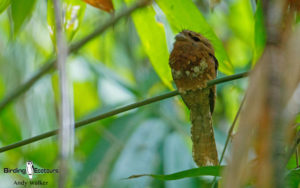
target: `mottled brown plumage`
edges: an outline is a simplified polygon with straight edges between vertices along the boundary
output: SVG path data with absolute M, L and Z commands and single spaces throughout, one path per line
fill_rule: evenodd
M 208 40 L 198 33 L 188 30 L 184 30 L 177 35 L 175 43 L 169 59 L 169 64 L 172 70 L 173 79 L 179 91 L 184 102 L 190 110 L 190 117 L 192 124 L 191 132 L 193 144 L 193 156 L 194 160 L 198 166 L 207 166 L 218 165 L 218 158 L 212 124 L 212 114 L 214 110 L 216 87 L 205 88 L 207 81 L 215 79 L 217 74 L 218 63 L 214 55 L 214 49 Z

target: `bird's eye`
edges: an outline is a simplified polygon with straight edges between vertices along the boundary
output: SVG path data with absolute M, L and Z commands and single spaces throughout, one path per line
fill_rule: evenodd
M 200 40 L 198 37 L 194 36 L 190 33 L 189 34 L 189 35 L 194 41 L 199 42 Z
M 192 37 L 193 40 L 197 42 L 201 40 L 197 37 Z

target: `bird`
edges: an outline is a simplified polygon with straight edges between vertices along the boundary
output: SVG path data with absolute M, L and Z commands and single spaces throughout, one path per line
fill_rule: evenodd
M 216 86 L 207 87 L 207 81 L 217 78 L 218 62 L 214 53 L 214 49 L 209 40 L 199 33 L 188 30 L 184 30 L 175 36 L 175 41 L 169 59 L 169 64 L 174 82 L 184 103 L 190 111 L 190 120 L 192 125 L 191 130 L 191 137 L 193 145 L 192 148 L 193 158 L 197 166 L 216 166 L 219 164 L 212 122 L 212 115 L 214 110 L 216 95 Z
M 30 180 L 31 179 L 32 179 L 34 173 L 34 169 L 33 162 L 31 161 L 27 161 L 26 164 L 26 172 L 28 175 Z

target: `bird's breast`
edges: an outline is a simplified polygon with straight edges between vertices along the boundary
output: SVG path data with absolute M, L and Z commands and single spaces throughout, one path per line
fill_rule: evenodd
M 181 43 L 175 43 L 174 48 L 170 56 L 169 63 L 171 68 L 173 79 L 176 84 L 177 88 L 182 92 L 191 90 L 195 90 L 203 88 L 206 86 L 204 81 L 208 79 L 209 80 L 213 79 L 209 74 L 211 66 L 209 64 L 209 55 L 203 50 L 196 48 L 192 45 Z

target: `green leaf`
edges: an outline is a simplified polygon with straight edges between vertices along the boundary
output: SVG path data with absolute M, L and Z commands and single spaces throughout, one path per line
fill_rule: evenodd
M 229 37 L 226 42 L 226 49 L 229 57 L 235 69 L 235 70 L 248 67 L 250 66 L 253 60 L 254 51 L 254 18 L 253 11 L 251 6 L 251 2 L 248 0 L 240 0 L 238 1 L 234 1 L 229 3 L 229 7 L 228 16 L 226 16 L 226 21 L 228 25 L 233 33 L 232 37 Z
M 225 166 L 206 166 L 204 167 L 196 168 L 183 171 L 167 175 L 161 175 L 149 174 L 133 175 L 127 178 L 130 179 L 137 178 L 145 176 L 153 177 L 153 178 L 161 180 L 174 180 L 186 178 L 190 177 L 207 176 L 220 176 L 221 172 L 224 167 Z
M 3 80 L 3 75 L 1 75 L 0 78 L 0 98 L 3 99 L 5 92 L 5 82 Z M 1 61 L 4 61 L 2 60 L 4 59 L 0 58 Z
M 22 133 L 20 129 L 19 123 L 13 107 L 14 106 L 10 106 L 6 109 L 5 109 L 1 112 L 0 123 L 0 141 L 2 146 L 4 145 L 13 143 L 18 141 L 22 139 Z
M 5 9 L 6 11 L 6 8 L 10 5 L 11 1 L 12 0 L 0 0 L 0 15 Z
M 168 60 L 169 54 L 167 46 L 165 34 L 164 29 L 162 24 L 156 21 L 155 16 L 155 12 L 153 7 L 148 7 L 137 11 L 133 13 L 132 17 L 137 31 L 142 43 L 143 47 L 153 66 L 158 75 L 166 86 L 172 89 L 171 80 L 172 80 L 171 71 L 168 64 Z M 131 4 L 132 0 L 126 0 L 127 4 Z
M 61 19 L 65 22 L 63 23 L 67 41 L 70 42 L 78 30 L 81 22 L 83 18 L 86 6 L 86 5 L 83 1 L 79 0 L 64 0 L 63 3 L 63 19 Z M 56 45 L 55 34 L 55 22 L 54 9 L 52 0 L 48 0 L 47 11 L 47 19 L 50 36 L 54 45 Z
M 261 1 L 258 1 L 257 7 L 255 15 L 255 49 L 254 53 L 255 52 L 253 60 L 252 65 L 254 65 L 258 59 L 259 59 L 263 52 L 266 44 L 266 32 L 264 24 L 264 19 L 262 5 Z
M 173 28 L 174 32 L 178 33 L 184 29 L 188 29 L 200 33 L 210 40 L 213 45 L 215 50 L 216 56 L 219 62 L 219 70 L 225 74 L 233 74 L 233 67 L 225 50 L 223 46 L 222 42 L 216 35 L 201 13 L 197 8 L 194 3 L 190 0 L 184 0 L 186 1 L 178 0 L 155 0 L 159 6 L 163 11 L 166 16 L 168 21 Z
M 74 102 L 75 114 L 75 118 L 80 117 L 94 110 L 99 106 L 100 106 L 100 102 L 98 98 L 97 91 L 97 89 L 92 83 L 88 82 L 73 82 L 74 92 Z M 85 102 L 83 103 L 82 104 L 82 99 L 85 99 Z
M 296 18 L 295 22 L 296 20 L 296 23 L 299 23 L 300 21 L 300 13 L 297 13 Z
M 246 42 L 250 49 L 251 48 L 253 47 L 254 40 L 253 42 L 254 34 L 254 22 L 253 11 L 251 6 L 251 2 L 248 0 L 238 0 L 240 1 L 235 1 L 231 3 L 230 2 L 229 12 L 227 20 L 228 24 L 234 33 L 235 34 L 235 38 L 239 38 Z
M 14 25 L 14 34 L 17 34 L 21 28 L 27 18 L 30 16 L 36 2 L 36 0 L 12 0 L 11 5 L 12 17 Z
M 296 169 L 294 169 L 289 171 L 289 172 L 285 178 L 286 184 L 289 188 L 298 188 L 300 185 L 300 168 Z

